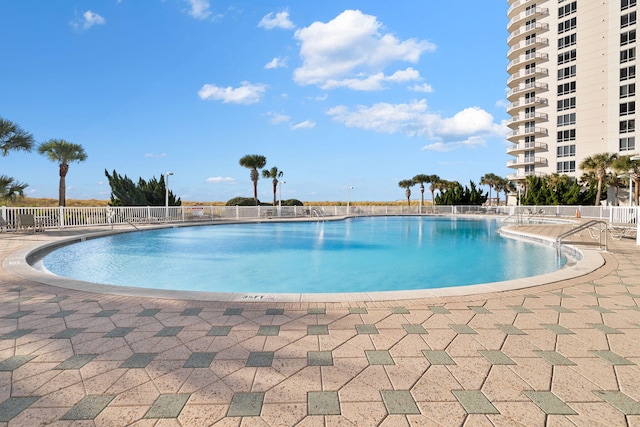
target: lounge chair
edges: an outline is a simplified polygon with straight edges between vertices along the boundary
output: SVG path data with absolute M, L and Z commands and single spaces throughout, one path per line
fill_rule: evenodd
M 18 225 L 16 231 L 21 228 L 22 228 L 28 231 L 30 227 L 34 235 L 36 231 L 43 231 L 41 226 L 36 220 L 34 215 L 24 214 L 20 214 L 18 220 Z

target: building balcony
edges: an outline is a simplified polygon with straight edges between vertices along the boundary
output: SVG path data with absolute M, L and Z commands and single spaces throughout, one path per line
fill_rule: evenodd
M 548 38 L 537 37 L 532 39 L 527 39 L 513 45 L 509 50 L 507 54 L 508 59 L 512 59 L 518 55 L 524 50 L 528 48 L 537 47 L 546 47 L 550 44 Z
M 533 106 L 540 107 L 544 107 L 548 105 L 548 101 L 547 98 L 537 97 L 532 98 L 528 98 L 521 101 L 516 101 L 507 105 L 507 113 L 512 116 L 516 116 L 519 110 L 529 107 Z
M 529 63 L 533 62 L 542 61 L 548 61 L 548 53 L 535 52 L 528 54 L 519 56 L 519 57 L 514 59 L 510 61 L 507 67 L 507 71 L 510 75 L 514 72 L 516 67 L 522 67 Z
M 524 158 L 519 158 L 507 161 L 507 167 L 512 168 L 520 168 L 531 165 L 545 167 L 543 166 L 547 166 L 548 162 L 546 158 L 540 157 L 522 157 Z
M 517 42 L 521 39 L 524 39 L 526 36 L 535 32 L 538 33 L 548 31 L 549 27 L 547 23 L 535 23 L 522 26 L 516 29 L 511 32 L 507 39 L 507 43 L 510 45 Z
M 529 83 L 519 86 L 508 91 L 507 96 L 507 100 L 511 101 L 521 96 L 523 92 L 527 92 L 532 90 L 541 91 L 547 91 L 549 86 L 545 83 L 533 82 L 534 83 Z
M 507 13 L 507 16 L 511 18 L 512 17 L 517 13 L 519 13 L 523 11 L 528 5 L 535 4 L 537 0 L 519 0 L 514 2 L 510 5 L 510 6 Z
M 521 21 L 525 20 L 529 20 L 534 18 L 538 19 L 549 15 L 549 8 L 544 8 L 536 7 L 531 9 L 526 10 L 515 16 L 510 20 L 507 26 L 507 31 L 511 32 L 515 26 L 517 26 Z
M 542 177 L 546 175 L 545 173 L 532 171 L 534 172 L 528 171 L 518 171 L 518 173 L 514 174 L 509 174 L 505 177 L 509 180 L 514 181 L 524 180 L 529 176 L 535 176 Z
M 536 67 L 535 68 L 523 69 L 513 74 L 508 78 L 507 83 L 509 87 L 513 87 L 513 85 L 518 84 L 520 80 L 523 80 L 527 78 L 536 77 L 536 78 L 541 77 L 548 77 L 548 69 L 544 68 Z
M 548 136 L 548 129 L 541 127 L 529 127 L 522 130 L 515 130 L 507 133 L 507 140 L 514 141 L 525 136 Z
M 537 152 L 547 151 L 549 146 L 545 143 L 539 142 L 528 142 L 524 143 L 514 144 L 507 147 L 506 152 L 507 154 L 516 155 L 520 153 L 533 150 Z
M 523 115 L 517 115 L 509 119 L 508 119 L 506 123 L 508 127 L 512 129 L 516 129 L 525 122 L 528 121 L 534 120 L 537 122 L 548 121 L 548 114 L 535 112 L 533 113 L 527 113 Z

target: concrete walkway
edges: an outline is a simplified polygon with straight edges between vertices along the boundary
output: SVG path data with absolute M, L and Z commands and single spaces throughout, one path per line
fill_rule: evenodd
M 0 269 L 0 426 L 210 426 L 458 426 L 545 426 L 640 426 L 640 250 L 631 239 L 611 240 L 605 266 L 580 278 L 518 290 L 481 295 L 371 302 L 325 303 L 243 303 L 195 301 L 109 295 L 70 290 L 19 279 Z M 0 233 L 0 258 L 23 248 L 79 232 L 68 230 L 35 235 Z M 553 236 L 566 229 L 564 225 L 519 226 L 520 231 Z

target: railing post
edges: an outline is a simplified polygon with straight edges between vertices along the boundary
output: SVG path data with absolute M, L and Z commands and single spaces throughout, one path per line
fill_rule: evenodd
M 59 228 L 64 228 L 65 224 L 65 210 L 63 206 L 59 206 L 58 211 L 58 224 Z
M 2 208 L 2 214 L 1 214 L 3 219 L 7 220 L 7 207 L 3 205 Z

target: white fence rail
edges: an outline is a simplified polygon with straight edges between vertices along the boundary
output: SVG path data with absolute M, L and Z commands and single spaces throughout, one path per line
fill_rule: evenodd
M 445 206 L 376 206 L 311 206 L 276 207 L 266 206 L 249 207 L 241 206 L 201 206 L 157 207 L 60 207 L 54 208 L 32 207 L 1 207 L 0 214 L 10 228 L 14 228 L 18 225 L 20 215 L 33 215 L 42 229 L 104 225 L 136 224 L 232 220 L 287 218 L 304 218 L 319 219 L 336 216 L 355 215 L 412 215 L 429 214 L 456 215 L 475 214 L 520 215 L 524 217 L 577 217 L 608 220 L 611 224 L 638 224 L 639 207 L 581 206 Z

